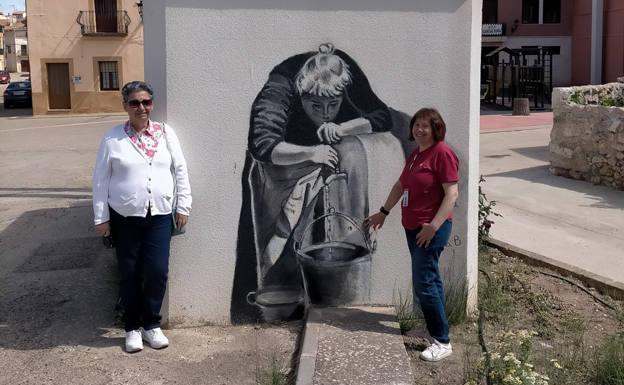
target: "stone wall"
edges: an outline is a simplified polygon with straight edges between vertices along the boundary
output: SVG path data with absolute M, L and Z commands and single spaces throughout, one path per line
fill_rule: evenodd
M 595 184 L 601 184 L 624 190 L 624 83 L 611 83 L 606 85 L 563 88 L 556 88 L 553 93 L 554 125 L 551 134 L 550 148 L 551 164 L 551 172 L 557 175 L 590 181 Z

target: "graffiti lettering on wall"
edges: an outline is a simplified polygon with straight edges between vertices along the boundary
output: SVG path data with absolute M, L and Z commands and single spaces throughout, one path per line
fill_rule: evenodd
M 391 130 L 393 125 L 390 109 L 376 96 L 360 66 L 346 53 L 327 43 L 319 45 L 318 51 L 299 54 L 286 59 L 275 67 L 252 104 L 246 161 L 242 176 L 243 200 L 239 225 L 236 266 L 231 307 L 233 322 L 261 319 L 269 321 L 295 317 L 306 297 L 314 304 L 331 305 L 366 302 L 369 297 L 372 246 L 362 221 L 369 213 L 368 190 L 368 166 L 365 148 L 360 138 Z

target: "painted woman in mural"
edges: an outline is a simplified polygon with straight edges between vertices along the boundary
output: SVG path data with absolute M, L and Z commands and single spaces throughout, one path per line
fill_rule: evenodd
M 321 45 L 317 51 L 296 55 L 285 60 L 272 70 L 267 81 L 253 103 L 251 111 L 247 158 L 243 178 L 243 205 L 240 218 L 236 268 L 232 301 L 232 321 L 248 317 L 254 309 L 245 301 L 248 294 L 262 288 L 272 287 L 283 293 L 298 293 L 302 283 L 295 256 L 294 243 L 299 239 L 304 228 L 330 205 L 341 205 L 340 209 L 359 219 L 365 218 L 369 212 L 366 191 L 367 181 L 361 174 L 366 165 L 363 152 L 354 141 L 348 141 L 350 136 L 391 130 L 392 120 L 388 108 L 373 92 L 365 75 L 355 61 L 347 54 L 327 43 Z M 349 189 L 333 188 L 336 203 L 331 203 L 327 195 L 319 200 L 323 188 L 340 178 L 349 180 Z

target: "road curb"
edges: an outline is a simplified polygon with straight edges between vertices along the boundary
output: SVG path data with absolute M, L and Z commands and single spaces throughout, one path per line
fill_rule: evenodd
M 318 346 L 320 331 L 320 326 L 322 309 L 314 308 L 310 308 L 307 315 L 301 351 L 298 364 L 296 380 L 296 385 L 313 385 L 314 374 L 316 367 L 316 361 L 318 350 Z
M 624 300 L 624 284 L 571 265 L 553 259 L 512 245 L 496 239 L 488 238 L 486 241 L 487 244 L 499 250 L 506 255 L 518 258 L 531 265 L 538 267 L 546 267 L 562 274 L 571 276 L 579 280 L 588 286 L 592 287 L 601 293 L 610 296 L 615 299 Z

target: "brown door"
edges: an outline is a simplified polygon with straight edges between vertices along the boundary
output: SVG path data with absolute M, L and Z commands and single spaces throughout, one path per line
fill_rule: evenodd
M 48 90 L 49 109 L 71 109 L 71 105 L 69 77 L 69 63 L 48 63 L 47 66 Z
M 96 32 L 103 32 L 114 33 L 118 32 L 117 27 L 117 7 L 116 0 L 95 0 Z
M 27 60 L 22 60 L 21 63 L 21 68 L 22 72 L 30 72 L 29 63 L 29 61 Z

